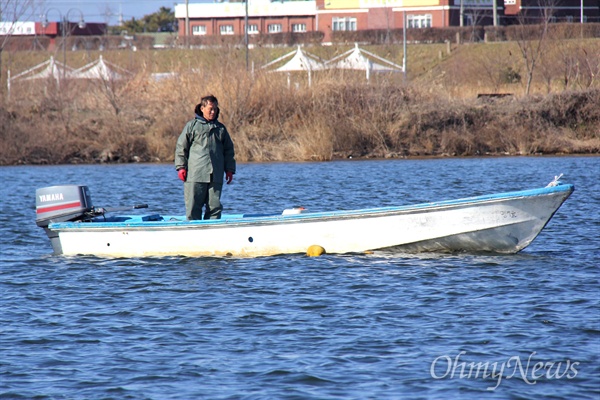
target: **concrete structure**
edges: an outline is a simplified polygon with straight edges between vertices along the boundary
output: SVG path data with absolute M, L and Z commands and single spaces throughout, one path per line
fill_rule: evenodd
M 179 4 L 175 5 L 175 16 L 178 21 L 179 28 L 178 32 L 180 36 L 228 35 L 243 35 L 246 13 L 246 2 L 223 2 L 221 3 L 203 3 Z M 316 5 L 314 0 L 286 1 L 272 2 L 268 0 L 250 0 L 248 4 L 248 34 L 284 33 L 289 32 L 309 32 L 316 31 L 315 20 Z M 186 14 L 189 20 L 189 30 L 186 34 Z

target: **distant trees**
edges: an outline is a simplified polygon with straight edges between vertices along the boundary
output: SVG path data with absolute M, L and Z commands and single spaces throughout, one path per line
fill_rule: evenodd
M 125 21 L 119 29 L 128 31 L 130 33 L 157 32 L 172 32 L 176 30 L 176 21 L 174 13 L 170 8 L 165 7 L 161 7 L 158 12 L 146 15 L 139 20 L 133 18 L 129 21 Z

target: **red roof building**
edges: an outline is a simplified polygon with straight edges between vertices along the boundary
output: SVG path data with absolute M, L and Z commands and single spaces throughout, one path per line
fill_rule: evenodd
M 406 18 L 407 28 L 439 28 L 466 25 L 494 25 L 494 2 L 496 6 L 497 25 L 509 25 L 521 21 L 539 23 L 539 15 L 548 15 L 549 7 L 540 7 L 540 0 L 292 0 L 286 1 L 250 0 L 246 8 L 246 2 L 224 2 L 179 4 L 175 5 L 175 16 L 178 22 L 180 36 L 228 35 L 244 35 L 244 20 L 248 18 L 248 35 L 287 32 L 304 32 L 319 31 L 324 33 L 324 42 L 329 42 L 333 31 L 353 31 L 381 29 L 402 29 Z M 586 0 L 584 8 L 580 0 L 563 0 L 559 2 L 552 2 L 552 22 L 580 22 L 583 15 L 583 22 L 600 22 L 600 0 Z

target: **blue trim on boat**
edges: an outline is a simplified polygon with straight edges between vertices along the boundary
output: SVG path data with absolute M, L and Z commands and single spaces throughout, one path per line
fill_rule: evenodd
M 571 184 L 560 184 L 556 186 L 526 190 L 477 196 L 459 199 L 400 206 L 392 206 L 376 208 L 353 210 L 344 210 L 287 215 L 279 213 L 261 214 L 224 214 L 220 220 L 201 220 L 189 221 L 183 216 L 162 216 L 158 214 L 139 216 L 96 217 L 92 222 L 67 222 L 51 223 L 48 228 L 52 230 L 72 229 L 107 228 L 117 229 L 121 228 L 144 227 L 148 228 L 157 227 L 168 227 L 183 226 L 192 227 L 198 225 L 204 226 L 236 224 L 240 223 L 290 221 L 306 220 L 333 217 L 343 217 L 364 214 L 373 214 L 400 211 L 418 210 L 428 208 L 454 206 L 472 203 L 526 197 L 531 197 L 563 192 L 573 192 L 575 186 Z

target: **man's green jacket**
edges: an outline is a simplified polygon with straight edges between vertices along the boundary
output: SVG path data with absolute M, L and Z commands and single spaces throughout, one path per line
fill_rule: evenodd
M 208 121 L 199 115 L 187 123 L 177 141 L 175 153 L 175 166 L 177 170 L 183 168 L 187 169 L 187 182 L 195 182 L 206 183 L 210 182 L 223 183 L 224 173 L 229 172 L 235 173 L 236 166 L 233 142 L 225 126 L 217 120 Z

